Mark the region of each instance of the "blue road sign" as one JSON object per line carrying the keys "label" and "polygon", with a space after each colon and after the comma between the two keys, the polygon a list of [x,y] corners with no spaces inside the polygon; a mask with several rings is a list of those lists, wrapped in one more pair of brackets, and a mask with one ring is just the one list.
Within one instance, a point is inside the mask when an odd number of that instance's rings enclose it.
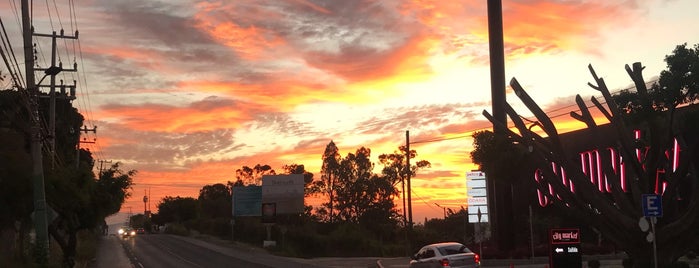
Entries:
{"label": "blue road sign", "polygon": [[662,217],[663,213],[662,208],[662,196],[655,194],[642,194],[642,202],[643,212],[645,217]]}

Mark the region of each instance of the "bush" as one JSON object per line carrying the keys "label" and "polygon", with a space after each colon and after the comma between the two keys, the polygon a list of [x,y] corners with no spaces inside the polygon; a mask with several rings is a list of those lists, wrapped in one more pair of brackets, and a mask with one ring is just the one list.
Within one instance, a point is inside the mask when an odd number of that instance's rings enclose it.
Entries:
{"label": "bush", "polygon": [[176,223],[172,223],[168,225],[167,225],[164,232],[168,234],[171,234],[183,236],[189,236],[190,232],[184,225]]}

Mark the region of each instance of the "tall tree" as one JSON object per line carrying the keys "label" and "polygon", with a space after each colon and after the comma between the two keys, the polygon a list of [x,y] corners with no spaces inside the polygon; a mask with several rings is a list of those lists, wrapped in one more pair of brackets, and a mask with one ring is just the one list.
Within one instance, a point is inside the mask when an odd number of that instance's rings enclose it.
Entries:
{"label": "tall tree", "polygon": [[[340,163],[341,157],[339,153],[339,150],[332,140],[326,147],[322,157],[321,180],[314,182],[314,192],[328,196],[328,202],[324,203],[323,206],[329,209],[327,221],[333,222],[334,218],[334,204],[336,203],[335,196],[337,189],[337,182],[340,169]],[[323,210],[319,210],[318,212],[323,212]]]}
{"label": "tall tree", "polygon": [[372,178],[374,165],[370,160],[371,150],[364,147],[358,148],[355,154],[349,153],[340,163],[340,169],[336,183],[336,195],[338,216],[341,221],[358,223],[360,217],[373,201],[366,196],[369,192],[370,182]]}
{"label": "tall tree", "polygon": [[[527,152],[527,159],[538,168],[537,180],[531,180],[544,198],[544,203],[577,221],[595,228],[607,239],[612,241],[629,255],[636,267],[646,267],[653,263],[653,245],[646,242],[646,233],[637,226],[643,215],[641,195],[657,193],[661,194],[665,214],[657,221],[657,248],[659,267],[666,267],[688,251],[699,235],[699,178],[696,171],[699,166],[699,132],[695,122],[699,118],[696,105],[685,107],[682,112],[674,111],[686,98],[695,82],[681,82],[682,86],[663,85],[669,81],[676,83],[675,78],[668,80],[661,79],[656,89],[663,91],[680,91],[659,93],[648,89],[642,75],[643,68],[639,62],[632,67],[627,65],[626,70],[636,86],[636,99],[616,100],[610,93],[603,79],[598,77],[591,66],[589,68],[595,82],[589,85],[602,94],[607,105],[594,98],[590,100],[610,123],[611,134],[603,132],[602,127],[597,125],[588,108],[580,96],[575,96],[580,113],[571,112],[572,117],[586,124],[586,136],[598,142],[610,138],[616,140],[618,145],[611,149],[621,157],[606,153],[608,149],[599,144],[594,150],[598,152],[599,172],[595,181],[591,180],[591,171],[581,166],[580,155],[576,152],[567,152],[553,122],[513,78],[510,84],[519,98],[536,117],[538,125],[548,137],[544,138],[526,126],[514,109],[507,104],[507,114],[515,125],[518,132],[508,130],[507,139],[521,150]],[[687,68],[675,68],[678,61],[684,66],[695,66],[699,65],[692,53],[685,54],[685,49],[678,48],[675,54],[666,58],[670,72],[682,74]],[[484,114],[493,124],[505,127],[507,122],[499,122],[484,110]],[[618,167],[618,159],[622,159],[625,169],[623,174]],[[657,98],[670,95],[684,100]],[[678,156],[668,159],[668,155]],[[657,109],[660,104],[666,107]]]}
{"label": "tall tree", "polygon": [[407,147],[403,145],[404,146],[399,146],[398,150],[390,154],[383,154],[379,155],[379,161],[383,166],[382,173],[394,186],[399,183],[401,183],[401,191],[403,203],[404,222],[407,224],[406,203],[406,196],[405,181],[409,171],[411,177],[415,177],[419,169],[427,168],[431,167],[431,163],[427,160],[411,161],[412,165],[409,167],[407,166],[408,162],[406,156],[408,156],[413,160],[417,155],[417,150],[410,150],[410,153],[407,152]]}
{"label": "tall tree", "polygon": [[231,189],[225,185],[220,183],[204,186],[200,191],[198,199],[201,215],[202,217],[213,218],[231,218],[232,214],[232,205],[231,201],[232,197]]}

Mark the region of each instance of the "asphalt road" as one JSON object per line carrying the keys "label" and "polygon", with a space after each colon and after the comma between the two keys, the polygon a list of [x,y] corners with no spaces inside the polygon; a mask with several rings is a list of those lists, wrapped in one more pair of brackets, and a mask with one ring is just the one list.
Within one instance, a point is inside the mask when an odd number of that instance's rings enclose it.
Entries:
{"label": "asphalt road", "polygon": [[128,257],[136,268],[158,268],[173,267],[192,268],[215,267],[238,267],[242,268],[253,267],[267,268],[282,267],[308,267],[308,263],[300,263],[288,258],[278,257],[242,249],[224,248],[197,240],[162,234],[151,234],[121,239],[121,243]]}

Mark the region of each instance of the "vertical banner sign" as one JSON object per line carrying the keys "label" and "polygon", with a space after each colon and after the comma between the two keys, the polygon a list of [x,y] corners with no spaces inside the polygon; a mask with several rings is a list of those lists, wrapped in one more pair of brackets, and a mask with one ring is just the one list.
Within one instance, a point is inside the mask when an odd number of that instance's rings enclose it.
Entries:
{"label": "vertical banner sign", "polygon": [[550,268],[582,268],[582,259],[580,249],[580,230],[575,228],[567,228],[563,229],[550,229],[550,245],[549,243],[550,250]]}
{"label": "vertical banner sign", "polygon": [[468,214],[468,219],[469,223],[485,223],[489,222],[488,216],[489,214],[488,210],[486,182],[486,176],[484,172],[478,171],[474,171],[466,173],[467,196]]}

